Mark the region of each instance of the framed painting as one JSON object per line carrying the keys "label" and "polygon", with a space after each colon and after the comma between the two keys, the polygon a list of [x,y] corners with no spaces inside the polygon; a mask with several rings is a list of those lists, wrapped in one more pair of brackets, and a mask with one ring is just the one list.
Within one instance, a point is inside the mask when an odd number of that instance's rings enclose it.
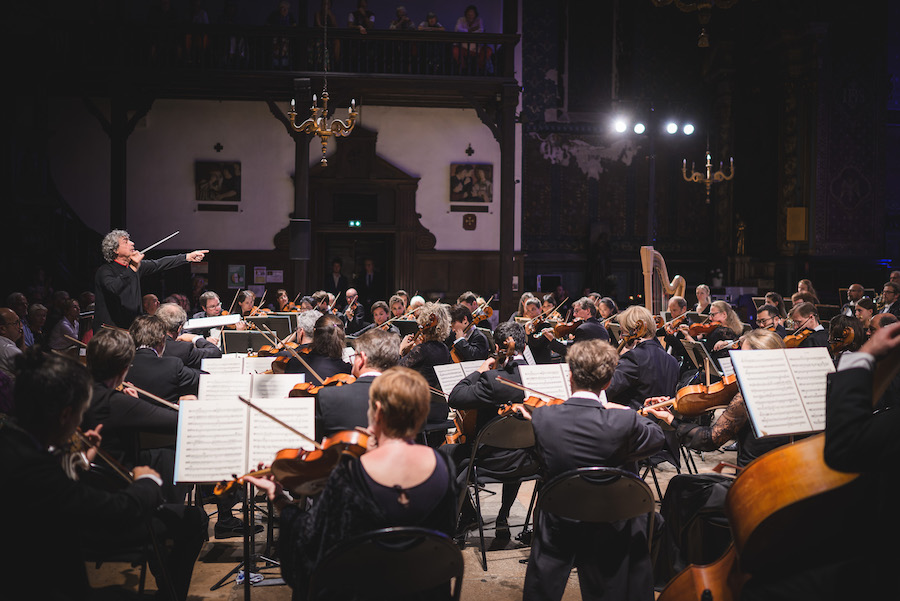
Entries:
{"label": "framed painting", "polygon": [[492,184],[493,174],[493,166],[484,164],[460,163],[452,163],[450,167],[450,202],[480,203],[491,203],[493,196],[493,188]]}

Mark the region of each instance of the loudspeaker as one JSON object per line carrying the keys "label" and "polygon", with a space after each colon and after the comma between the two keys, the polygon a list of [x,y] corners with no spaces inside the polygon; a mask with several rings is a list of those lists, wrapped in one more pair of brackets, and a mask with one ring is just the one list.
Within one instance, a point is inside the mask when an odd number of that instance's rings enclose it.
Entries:
{"label": "loudspeaker", "polygon": [[311,236],[311,223],[309,219],[290,219],[290,237],[289,258],[293,260],[310,260]]}

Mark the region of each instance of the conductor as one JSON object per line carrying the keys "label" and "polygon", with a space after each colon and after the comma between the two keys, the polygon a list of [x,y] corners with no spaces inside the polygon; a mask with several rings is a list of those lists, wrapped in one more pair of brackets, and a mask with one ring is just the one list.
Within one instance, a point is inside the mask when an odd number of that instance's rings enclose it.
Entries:
{"label": "conductor", "polygon": [[96,295],[94,324],[98,327],[103,324],[113,325],[125,329],[129,328],[134,318],[142,313],[142,297],[140,281],[141,277],[183,265],[189,262],[201,262],[209,250],[198,250],[182,255],[174,255],[155,260],[145,259],[143,253],[136,251],[127,231],[121,230],[113,230],[104,237],[101,243],[101,252],[107,263],[99,267],[95,275],[95,287]]}

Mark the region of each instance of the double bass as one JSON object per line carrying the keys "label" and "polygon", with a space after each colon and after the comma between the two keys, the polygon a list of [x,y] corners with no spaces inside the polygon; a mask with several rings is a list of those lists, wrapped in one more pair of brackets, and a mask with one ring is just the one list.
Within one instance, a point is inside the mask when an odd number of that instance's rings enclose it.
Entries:
{"label": "double bass", "polygon": [[[834,518],[842,519],[841,512],[844,508],[865,507],[865,500],[859,497],[858,474],[839,472],[828,467],[824,460],[825,434],[821,433],[772,450],[751,462],[740,472],[726,495],[725,508],[734,541],[722,558],[706,566],[690,565],[670,582],[658,597],[658,601],[692,601],[698,599],[710,599],[728,601],[739,599],[742,587],[753,573],[761,573],[773,567],[785,569],[819,549],[828,549],[827,542],[834,534],[832,528],[825,528],[822,524],[834,524]],[[876,366],[872,398],[874,406],[900,370],[900,349],[896,349]]]}

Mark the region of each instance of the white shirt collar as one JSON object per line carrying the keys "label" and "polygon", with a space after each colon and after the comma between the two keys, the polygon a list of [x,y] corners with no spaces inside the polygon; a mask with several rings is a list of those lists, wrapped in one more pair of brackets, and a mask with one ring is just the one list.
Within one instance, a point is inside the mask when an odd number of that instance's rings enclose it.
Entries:
{"label": "white shirt collar", "polygon": [[360,378],[369,376],[376,377],[382,375],[382,372],[374,370],[369,370],[359,375],[361,376],[357,377]]}
{"label": "white shirt collar", "polygon": [[606,407],[607,401],[605,390],[604,390],[598,395],[589,391],[577,391],[573,392],[571,396],[574,398],[582,398],[595,400],[601,404],[601,406]]}

